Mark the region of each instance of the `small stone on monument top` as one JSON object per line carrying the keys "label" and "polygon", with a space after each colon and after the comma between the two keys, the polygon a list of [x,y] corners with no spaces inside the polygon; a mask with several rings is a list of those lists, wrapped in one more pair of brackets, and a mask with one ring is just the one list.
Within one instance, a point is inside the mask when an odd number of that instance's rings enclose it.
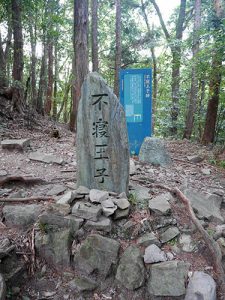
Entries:
{"label": "small stone on monument top", "polygon": [[116,97],[106,83],[98,73],[94,72],[87,75],[82,87],[80,100],[78,109],[77,126],[77,159],[78,173],[77,184],[85,186],[91,189],[105,190],[119,193],[124,192],[128,193],[129,171],[129,149],[126,122],[124,110]]}

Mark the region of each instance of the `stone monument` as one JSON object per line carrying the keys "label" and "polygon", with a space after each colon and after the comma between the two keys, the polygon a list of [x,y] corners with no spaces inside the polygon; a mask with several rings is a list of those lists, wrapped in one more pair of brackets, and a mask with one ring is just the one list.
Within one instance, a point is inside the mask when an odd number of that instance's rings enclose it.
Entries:
{"label": "stone monument", "polygon": [[94,72],[87,75],[82,86],[81,97],[78,108],[77,127],[77,165],[78,169],[77,186],[83,185],[89,188],[93,188],[115,192],[119,193],[124,192],[128,193],[129,171],[129,148],[126,122],[124,110],[116,97],[101,76],[98,73]]}

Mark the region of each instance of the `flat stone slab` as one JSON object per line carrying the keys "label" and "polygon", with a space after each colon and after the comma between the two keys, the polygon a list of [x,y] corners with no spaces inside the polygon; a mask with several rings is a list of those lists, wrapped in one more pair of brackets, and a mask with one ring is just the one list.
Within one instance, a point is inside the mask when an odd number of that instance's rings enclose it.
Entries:
{"label": "flat stone slab", "polygon": [[102,216],[101,216],[98,221],[95,222],[93,221],[88,220],[85,224],[84,227],[86,229],[92,229],[101,231],[106,232],[111,232],[112,226],[112,222],[109,218]]}
{"label": "flat stone slab", "polygon": [[121,198],[117,199],[112,199],[112,200],[118,208],[122,210],[130,208],[130,202],[125,198]]}
{"label": "flat stone slab", "polygon": [[157,246],[153,244],[149,246],[145,249],[144,258],[144,262],[147,263],[152,263],[163,262],[167,261],[167,257],[165,252],[163,251]]}
{"label": "flat stone slab", "polygon": [[139,159],[140,161],[150,163],[157,166],[165,166],[169,165],[173,162],[172,161],[166,149],[164,141],[162,139],[150,137],[146,137],[141,147],[139,155]]}
{"label": "flat stone slab", "polygon": [[129,215],[130,209],[128,208],[126,209],[122,209],[124,210],[118,209],[116,210],[113,216],[114,221],[115,220],[124,219],[122,218],[127,218]]}
{"label": "flat stone slab", "polygon": [[185,298],[185,300],[200,300],[198,299],[205,300],[215,300],[217,299],[216,294],[216,284],[213,278],[209,275],[203,272],[194,272],[194,273],[189,282],[186,293]]}
{"label": "flat stone slab", "polygon": [[42,153],[38,151],[36,152],[34,152],[30,153],[29,158],[30,159],[32,160],[41,162],[51,164],[55,163],[56,164],[61,164],[63,163],[63,159],[52,154],[48,154]]}
{"label": "flat stone slab", "polygon": [[3,208],[3,216],[4,214],[6,224],[12,225],[23,226],[28,226],[36,222],[43,209],[44,208],[40,205],[35,204],[32,204],[28,205],[8,205]]}
{"label": "flat stone slab", "polygon": [[222,197],[217,197],[213,195],[207,196],[203,195],[203,194],[193,190],[188,189],[184,191],[185,196],[190,200],[192,207],[196,213],[198,218],[201,219],[207,219],[210,221],[216,221],[220,223],[224,223],[224,219],[221,214],[220,211],[222,201]]}
{"label": "flat stone slab", "polygon": [[109,198],[109,193],[106,191],[104,191],[96,189],[91,189],[90,191],[89,198],[90,196],[90,201],[94,203],[101,203],[103,201],[107,200],[108,196]]}
{"label": "flat stone slab", "polygon": [[153,244],[157,245],[158,247],[160,244],[160,243],[158,239],[156,237],[154,233],[150,232],[151,233],[147,233],[142,236],[137,240],[137,244],[141,246],[147,247]]}
{"label": "flat stone slab", "polygon": [[124,110],[118,99],[107,85],[104,79],[98,73],[94,72],[87,75],[83,83],[81,91],[81,96],[78,108],[76,144],[77,142],[77,180],[78,186],[82,185],[89,188],[110,191],[118,193],[124,192],[128,193],[129,171],[129,147],[126,120]]}
{"label": "flat stone slab", "polygon": [[134,290],[140,287],[144,284],[145,278],[145,270],[142,257],[140,250],[136,247],[132,245],[127,248],[123,254],[120,260],[116,275],[116,279],[124,286],[128,289],[133,290]]}
{"label": "flat stone slab", "polygon": [[161,215],[168,215],[171,211],[171,207],[169,201],[170,199],[171,201],[171,197],[170,193],[165,193],[160,195],[159,195],[154,198],[149,200],[149,209],[155,213]]}
{"label": "flat stone slab", "polygon": [[57,184],[55,185],[47,192],[47,196],[51,196],[58,195],[62,193],[66,190],[66,187],[63,185]]}
{"label": "flat stone slab", "polygon": [[76,289],[76,290],[81,293],[84,292],[90,292],[97,288],[98,284],[94,281],[88,278],[82,277],[77,277],[68,283],[69,288]]}
{"label": "flat stone slab", "polygon": [[153,264],[150,269],[150,276],[147,284],[149,295],[160,296],[176,297],[184,295],[186,290],[185,285],[187,278],[190,264],[182,261],[168,261],[170,262],[165,262]]}
{"label": "flat stone slab", "polygon": [[171,240],[180,234],[180,232],[178,228],[174,226],[167,229],[167,230],[160,235],[160,241],[163,243],[165,243]]}
{"label": "flat stone slab", "polygon": [[15,149],[23,151],[26,148],[30,146],[30,139],[10,139],[6,140],[3,140],[1,143],[2,149],[13,150]]}
{"label": "flat stone slab", "polygon": [[94,205],[87,202],[77,201],[79,202],[76,202],[72,209],[72,214],[76,216],[77,217],[82,218],[88,220],[94,221],[98,221],[102,211],[102,207],[99,205]]}

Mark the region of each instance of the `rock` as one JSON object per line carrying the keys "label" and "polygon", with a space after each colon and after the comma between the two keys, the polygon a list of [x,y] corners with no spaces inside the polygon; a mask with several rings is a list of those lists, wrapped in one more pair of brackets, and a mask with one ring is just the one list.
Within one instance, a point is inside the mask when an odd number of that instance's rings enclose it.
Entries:
{"label": "rock", "polygon": [[95,271],[101,276],[105,277],[109,274],[111,267],[117,263],[118,253],[120,245],[118,242],[112,239],[108,238],[102,236],[97,234],[89,235],[86,240],[82,244],[75,256],[74,261],[76,267],[81,270],[88,275]]}
{"label": "rock", "polygon": [[171,240],[180,234],[180,232],[178,228],[174,226],[175,227],[171,227],[164,232],[160,235],[160,241],[163,243],[165,243]]}
{"label": "rock", "polygon": [[59,165],[63,164],[63,159],[57,156],[51,155],[53,154],[47,154],[43,153],[36,151],[38,152],[34,152],[30,153],[29,158],[30,159],[32,160],[41,162],[50,164],[54,163],[57,164],[61,164]]}
{"label": "rock", "polygon": [[157,166],[166,166],[171,164],[172,162],[170,157],[166,149],[164,141],[162,139],[150,137],[146,137],[141,147],[139,155],[139,160],[142,162],[150,163]]}
{"label": "rock", "polygon": [[199,163],[203,161],[204,159],[205,158],[201,155],[194,155],[190,156],[187,156],[187,159],[191,162],[195,163]]}
{"label": "rock", "polygon": [[14,225],[24,227],[28,226],[36,222],[36,221],[41,213],[43,209],[41,205],[34,204],[31,204],[27,205],[8,205],[3,208],[3,216],[4,214],[6,224],[10,225]]}
{"label": "rock", "polygon": [[5,170],[0,170],[0,177],[3,176],[7,176],[8,172]]}
{"label": "rock", "polygon": [[116,192],[128,192],[129,172],[129,149],[128,138],[125,114],[121,104],[103,79],[102,79],[98,73],[89,73],[84,81],[81,92],[81,98],[79,102],[77,122],[77,161],[78,173],[77,179],[78,185],[83,185],[91,188]]}
{"label": "rock", "polygon": [[76,290],[81,293],[84,292],[88,292],[92,291],[97,288],[98,284],[94,281],[88,278],[82,277],[77,277],[68,283],[69,288],[76,289]]}
{"label": "rock", "polygon": [[179,238],[179,244],[181,245],[181,249],[185,252],[194,252],[197,248],[190,235],[186,234],[181,234],[181,236]]}
{"label": "rock", "polygon": [[112,200],[116,205],[118,208],[123,210],[126,209],[130,208],[130,204],[128,200],[125,198],[120,198],[118,199],[114,199]]}
{"label": "rock", "polygon": [[145,249],[144,260],[145,263],[154,263],[167,261],[167,257],[164,251],[163,251],[157,246],[153,244],[152,244]]}
{"label": "rock", "polygon": [[218,239],[217,238],[217,243],[219,244],[221,251],[223,259],[225,256],[225,238],[221,237]]}
{"label": "rock", "polygon": [[171,201],[171,197],[170,193],[163,193],[165,194],[161,194],[152,199],[149,200],[149,209],[155,213],[155,214],[164,215],[168,215],[170,212],[171,214],[171,207],[169,201],[170,199]]}
{"label": "rock", "polygon": [[8,256],[12,250],[13,251],[15,249],[15,245],[12,245],[9,239],[4,237],[0,239],[0,260],[6,256]]}
{"label": "rock", "polygon": [[185,284],[188,275],[188,271],[190,264],[182,261],[168,261],[170,262],[165,262],[154,264],[150,267],[151,273],[147,285],[149,294],[156,296],[165,296],[176,297],[181,296],[185,294]]}
{"label": "rock", "polygon": [[101,203],[101,202],[106,200],[109,197],[109,193],[107,191],[103,191],[95,189],[91,189],[90,192],[90,201],[94,203]]}
{"label": "rock", "polygon": [[8,139],[10,140],[3,140],[1,143],[2,149],[12,150],[16,149],[22,151],[28,147],[30,146],[30,139],[10,139],[12,140]]}
{"label": "rock", "polygon": [[79,201],[80,202],[76,202],[72,209],[72,214],[76,216],[77,217],[89,220],[96,221],[98,220],[100,216],[102,211],[102,207],[99,205],[94,205],[87,202],[83,202]]}
{"label": "rock", "polygon": [[157,245],[158,247],[160,244],[160,243],[158,239],[156,237],[154,233],[150,232],[151,233],[147,233],[142,236],[137,240],[137,244],[141,246],[147,247],[153,244]]}
{"label": "rock", "polygon": [[87,187],[83,186],[79,186],[76,191],[78,195],[79,194],[84,195],[89,195],[90,191]]}
{"label": "rock", "polygon": [[66,190],[66,187],[64,185],[56,184],[58,185],[54,185],[51,189],[51,190],[47,192],[47,196],[51,196],[58,195],[62,193]]}
{"label": "rock", "polygon": [[50,230],[47,230],[47,233],[40,232],[36,232],[35,237],[35,247],[39,255],[45,259],[48,263],[52,264],[58,269],[62,267],[66,267],[70,266],[70,245],[72,242],[71,236],[70,229],[65,228],[60,230],[56,229],[56,230],[51,228]]}
{"label": "rock", "polygon": [[198,218],[203,219],[208,219],[209,221],[213,221],[220,222],[218,223],[224,222],[224,220],[220,212],[221,202],[222,204],[222,198],[220,197],[215,197],[215,198],[211,195],[207,197],[200,193],[196,191],[190,189],[186,189],[184,192],[185,196],[189,199],[193,208],[196,213]]}
{"label": "rock", "polygon": [[46,208],[46,211],[51,213],[60,215],[65,216],[71,213],[71,208],[69,204],[52,203],[49,203]]}
{"label": "rock", "polygon": [[111,199],[108,199],[102,202],[101,203],[103,211],[103,214],[107,217],[111,215],[116,211],[117,207]]}
{"label": "rock", "polygon": [[0,274],[0,300],[5,300],[6,298],[6,285],[3,277],[1,273]]}
{"label": "rock", "polygon": [[98,221],[95,222],[93,221],[88,220],[85,224],[84,227],[86,229],[92,229],[97,230],[105,232],[111,232],[112,227],[112,223],[110,219],[106,217],[102,216],[101,216]]}
{"label": "rock", "polygon": [[145,278],[145,270],[142,257],[139,249],[136,247],[132,245],[127,248],[123,254],[120,260],[116,275],[116,279],[124,286],[128,289],[133,290],[134,290],[140,287],[144,284]]}
{"label": "rock", "polygon": [[9,194],[12,190],[13,189],[0,189],[0,196],[5,196]]}
{"label": "rock", "polygon": [[137,184],[132,184],[132,191],[131,189],[130,194],[132,194],[136,200],[138,202],[142,202],[144,200],[149,200],[150,198],[149,192],[149,188],[147,188]]}
{"label": "rock", "polygon": [[203,168],[202,170],[201,168],[201,173],[204,175],[210,175],[211,174],[211,170],[207,168]]}
{"label": "rock", "polygon": [[136,168],[134,160],[131,158],[130,159],[130,174],[131,176],[136,174],[137,171]]}
{"label": "rock", "polygon": [[215,300],[217,299],[216,294],[216,284],[213,278],[209,275],[203,272],[194,272],[194,273],[189,282],[186,293],[185,300],[200,300],[198,299],[205,300]]}
{"label": "rock", "polygon": [[114,214],[113,216],[114,220],[118,220],[121,219],[126,218],[130,215],[129,214],[130,209],[128,207],[127,209],[121,210],[122,209],[117,209]]}
{"label": "rock", "polygon": [[70,191],[68,192],[61,197],[57,202],[59,204],[70,204],[74,201],[75,197],[75,193],[74,193]]}

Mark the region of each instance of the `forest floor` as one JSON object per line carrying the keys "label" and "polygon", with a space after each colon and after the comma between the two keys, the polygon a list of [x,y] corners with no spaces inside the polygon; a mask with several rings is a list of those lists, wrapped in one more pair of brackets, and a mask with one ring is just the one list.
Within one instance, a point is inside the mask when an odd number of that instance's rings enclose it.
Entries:
{"label": "forest floor", "polygon": [[[76,150],[74,134],[67,130],[65,126],[48,121],[44,119],[40,119],[38,123],[32,128],[26,128],[22,121],[16,124],[12,121],[5,122],[0,123],[0,141],[4,139],[21,138],[29,138],[31,141],[31,146],[25,152],[20,152],[16,150],[10,151],[4,150],[0,148],[0,172],[7,173],[7,176],[29,176],[41,178],[46,182],[43,184],[37,184],[28,186],[14,182],[0,188],[6,189],[6,194],[0,194],[0,200],[10,196],[14,198],[44,197],[49,190],[57,184],[63,184],[67,189],[74,188],[76,181]],[[215,190],[224,190],[225,186],[225,169],[212,164],[215,154],[213,149],[209,147],[205,147],[197,143],[193,143],[186,140],[166,140],[167,148],[173,161],[172,165],[166,168],[140,163],[136,157],[135,161],[137,173],[130,178],[130,183],[149,188],[149,199],[165,191],[157,186],[158,184],[167,186],[171,188],[176,187],[181,188],[185,186],[202,192],[207,194]],[[75,299],[71,290],[67,287],[66,282],[71,279],[72,275],[68,269],[61,272],[47,266],[43,260],[36,258],[36,269],[19,288],[8,291],[8,299]],[[16,243],[19,251],[24,252],[23,257],[29,261],[29,255],[26,255],[30,248],[29,240],[27,237],[31,233],[29,229],[25,232],[19,228],[5,227],[3,218],[1,221],[1,210],[4,205],[4,201],[0,205],[0,229],[1,237],[7,237]],[[213,275],[212,269],[210,266],[205,245],[199,244],[199,250],[194,253],[183,253],[177,254],[176,258],[190,262],[192,267],[191,270],[206,270]],[[54,155],[63,159],[63,164],[50,164],[34,161],[29,158],[30,153],[37,150],[41,152]],[[129,218],[137,222],[149,215],[149,211],[140,207],[134,203],[134,207]],[[174,214],[179,224],[189,224],[189,218],[185,211],[174,208],[176,210]],[[110,291],[106,292],[97,291],[91,299],[120,299],[110,295]],[[202,158],[200,163],[191,162],[188,156],[196,155]],[[52,133],[55,125],[59,132],[59,138],[53,138]],[[121,243],[124,249],[131,241],[121,240]],[[199,242],[199,237],[197,232],[192,238]],[[225,210],[222,208],[222,214],[225,218]],[[216,224],[210,223],[212,229]],[[57,200],[61,195],[53,197]],[[43,206],[49,201],[42,202]]]}

